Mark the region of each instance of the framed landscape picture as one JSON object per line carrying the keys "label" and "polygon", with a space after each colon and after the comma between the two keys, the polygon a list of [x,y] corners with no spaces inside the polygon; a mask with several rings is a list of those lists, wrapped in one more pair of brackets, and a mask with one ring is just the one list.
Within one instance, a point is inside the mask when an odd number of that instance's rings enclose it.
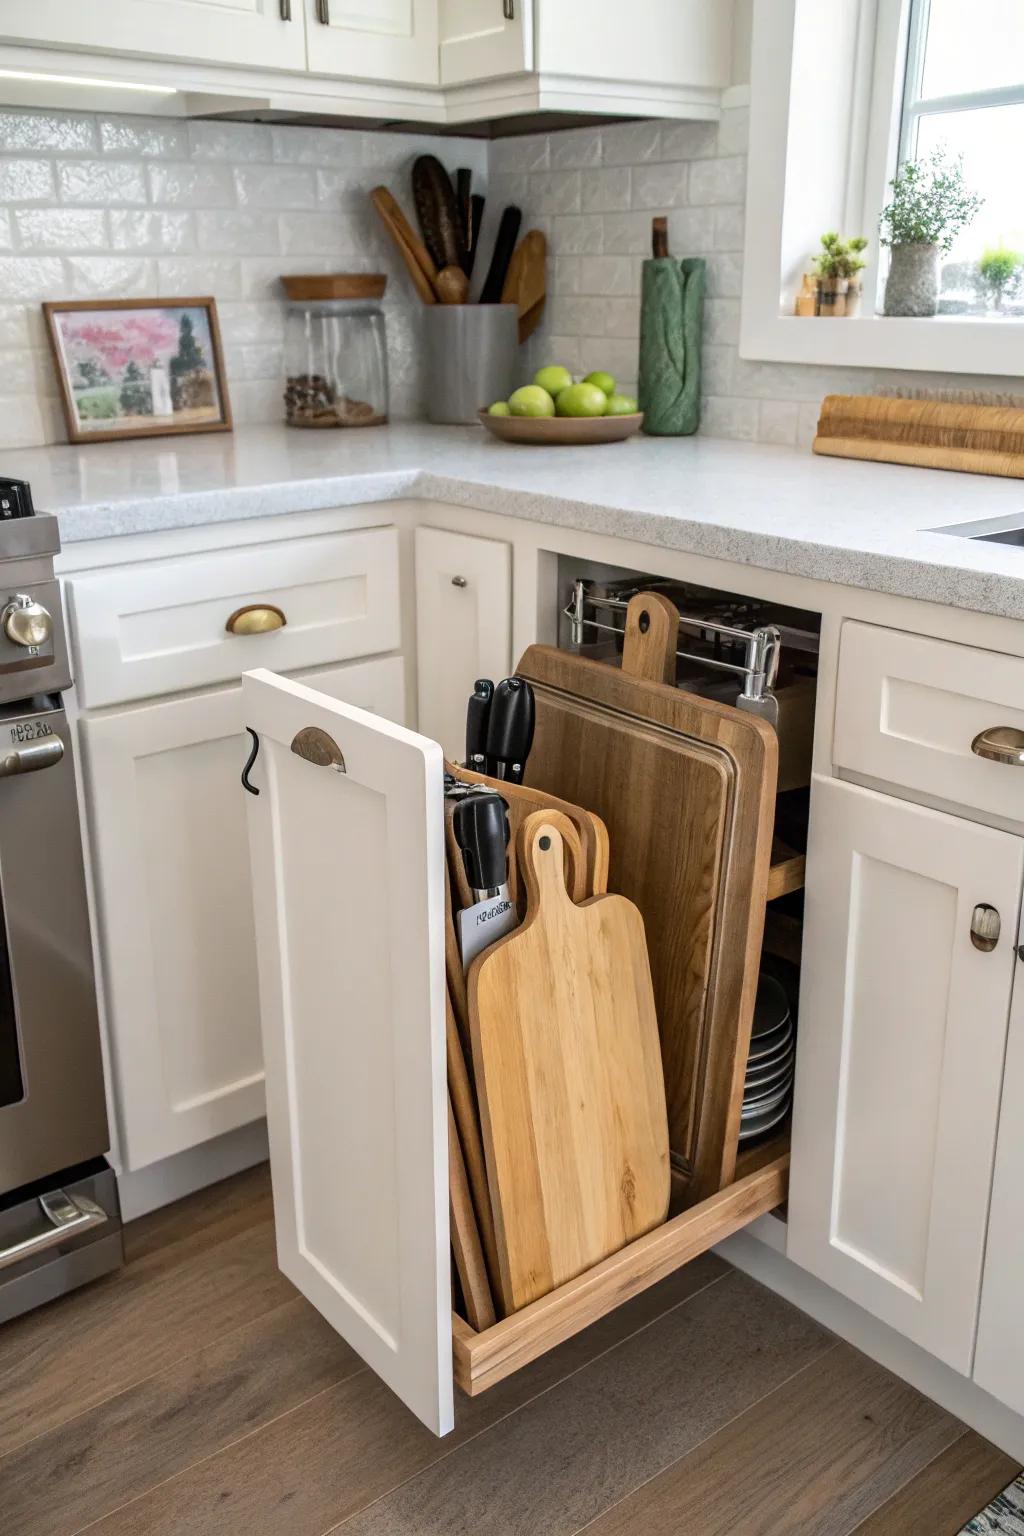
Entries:
{"label": "framed landscape picture", "polygon": [[212,297],[173,299],[54,302],[43,304],[60,384],[69,442],[80,443],[170,434],[231,430],[231,418],[215,304]]}

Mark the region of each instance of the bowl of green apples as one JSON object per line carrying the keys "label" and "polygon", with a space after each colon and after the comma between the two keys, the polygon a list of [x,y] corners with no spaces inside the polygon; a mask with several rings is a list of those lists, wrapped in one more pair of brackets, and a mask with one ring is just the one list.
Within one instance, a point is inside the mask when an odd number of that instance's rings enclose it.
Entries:
{"label": "bowl of green apples", "polygon": [[576,381],[568,369],[557,364],[541,368],[530,383],[515,390],[506,401],[496,401],[478,413],[482,425],[500,440],[519,443],[578,445],[620,441],[638,432],[644,418],[634,398],[617,391],[615,378],[605,371],[594,371]]}

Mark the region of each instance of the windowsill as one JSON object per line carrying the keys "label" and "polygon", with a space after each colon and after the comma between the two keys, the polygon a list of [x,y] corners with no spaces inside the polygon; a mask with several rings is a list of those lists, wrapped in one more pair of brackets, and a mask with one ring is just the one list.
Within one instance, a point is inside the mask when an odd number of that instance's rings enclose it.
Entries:
{"label": "windowsill", "polygon": [[752,304],[745,302],[739,351],[745,359],[948,372],[1017,375],[1024,373],[1024,322],[997,318],[941,316],[930,319],[888,318],[874,315],[839,319],[768,314],[761,318]]}

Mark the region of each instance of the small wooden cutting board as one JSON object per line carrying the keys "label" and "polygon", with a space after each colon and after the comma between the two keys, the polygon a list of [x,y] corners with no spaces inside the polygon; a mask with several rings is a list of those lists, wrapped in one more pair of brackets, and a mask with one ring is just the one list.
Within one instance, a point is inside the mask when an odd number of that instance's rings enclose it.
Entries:
{"label": "small wooden cutting board", "polygon": [[527,915],[521,927],[478,957],[469,971],[469,1009],[475,1071],[506,1314],[547,1293],[666,1219],[670,1184],[667,1118],[653,991],[642,917],[633,903],[620,896],[597,896],[576,906],[566,892],[560,817],[540,810],[526,818],[518,837],[519,868],[527,889]]}

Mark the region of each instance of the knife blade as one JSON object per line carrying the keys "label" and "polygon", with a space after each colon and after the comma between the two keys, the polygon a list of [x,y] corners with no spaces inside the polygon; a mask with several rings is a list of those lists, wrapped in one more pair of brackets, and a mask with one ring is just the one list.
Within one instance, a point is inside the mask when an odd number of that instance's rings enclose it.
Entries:
{"label": "knife blade", "polygon": [[514,928],[518,922],[518,915],[509,895],[507,879],[507,850],[509,831],[506,801],[494,791],[478,791],[460,799],[455,808],[452,824],[456,840],[462,855],[468,881],[474,897],[474,904],[458,912],[457,927],[462,961],[465,970],[478,953]]}
{"label": "knife blade", "polygon": [[488,722],[494,691],[494,684],[490,679],[482,678],[474,682],[474,691],[468,702],[467,709],[465,761],[467,767],[481,773],[486,771],[486,747]]}
{"label": "knife blade", "polygon": [[521,783],[533,740],[535,724],[535,703],[532,687],[524,679],[513,677],[504,680],[495,687],[489,715],[486,748],[487,772],[493,777],[513,783]]}

